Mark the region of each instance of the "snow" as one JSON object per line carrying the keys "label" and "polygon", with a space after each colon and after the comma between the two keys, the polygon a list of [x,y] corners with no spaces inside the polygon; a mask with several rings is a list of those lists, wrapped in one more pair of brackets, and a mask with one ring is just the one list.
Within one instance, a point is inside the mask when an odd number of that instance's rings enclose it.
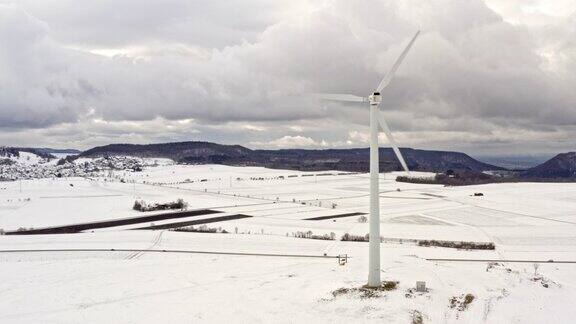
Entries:
{"label": "snow", "polygon": [[[426,261],[427,258],[492,259],[576,261],[576,184],[528,183],[449,187],[394,182],[395,177],[404,173],[380,174],[383,279],[399,281],[399,288],[376,298],[361,298],[355,294],[333,297],[331,292],[339,288],[359,287],[365,283],[367,272],[367,243],[294,238],[291,233],[308,230],[318,235],[334,233],[338,239],[344,233],[365,235],[369,224],[358,222],[358,216],[312,221],[306,218],[368,211],[368,175],[337,172],[308,172],[214,165],[176,165],[169,161],[145,161],[143,171],[108,170],[89,178],[79,177],[31,179],[13,182],[0,182],[0,227],[5,231],[32,227],[36,228],[152,214],[130,210],[135,199],[142,199],[148,202],[167,202],[182,198],[194,209],[214,208],[223,213],[155,222],[155,225],[243,213],[251,218],[207,224],[228,230],[227,234],[132,230],[149,224],[137,224],[64,235],[0,236],[0,249],[117,249],[191,250],[206,252],[351,256],[343,267],[334,258],[307,258],[242,255],[118,252],[0,253],[0,292],[5,292],[0,305],[0,322],[21,323],[53,322],[64,323],[91,322],[273,322],[277,323],[314,322],[340,323],[363,322],[410,323],[413,310],[420,312],[426,323],[515,323],[570,322],[576,313],[570,302],[576,298],[576,264],[542,263],[535,274],[533,263],[504,263],[489,267],[487,262]],[[412,240],[423,239],[458,241],[491,242],[497,244],[494,251],[473,251],[417,246]],[[465,311],[451,309],[449,299],[472,293],[476,298]],[[425,280],[430,292],[420,295],[407,292],[420,280]],[[483,192],[483,197],[473,197],[474,192]]]}
{"label": "snow", "polygon": [[19,152],[19,156],[13,156],[9,157],[9,159],[17,163],[25,165],[32,165],[42,163],[46,161],[46,159],[42,158],[35,154],[27,152]]}
{"label": "snow", "polygon": [[107,172],[112,172],[115,170],[125,170],[136,171],[148,166],[154,167],[171,165],[175,162],[169,159],[155,158],[144,158],[124,156],[116,156],[101,158],[78,158],[73,161],[62,161],[58,158],[46,159],[32,153],[24,152],[19,151],[19,156],[9,156],[5,158],[0,157],[14,162],[9,165],[6,163],[0,163],[0,181],[10,180],[33,179],[39,179],[61,177],[97,177],[101,176]]}

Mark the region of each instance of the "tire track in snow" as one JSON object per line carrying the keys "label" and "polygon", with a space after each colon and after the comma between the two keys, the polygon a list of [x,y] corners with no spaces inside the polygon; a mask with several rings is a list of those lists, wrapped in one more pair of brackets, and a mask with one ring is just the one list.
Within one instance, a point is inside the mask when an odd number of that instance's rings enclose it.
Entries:
{"label": "tire track in snow", "polygon": [[137,251],[130,254],[126,257],[124,259],[126,260],[139,259],[146,251],[151,250],[158,246],[161,242],[164,231],[160,231],[154,238],[151,245],[146,249],[142,251]]}

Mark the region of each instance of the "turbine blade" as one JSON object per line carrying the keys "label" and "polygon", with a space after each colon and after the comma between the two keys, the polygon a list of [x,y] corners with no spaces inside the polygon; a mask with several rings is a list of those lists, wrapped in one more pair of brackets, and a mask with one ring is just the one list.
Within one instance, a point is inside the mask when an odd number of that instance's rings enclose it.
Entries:
{"label": "turbine blade", "polygon": [[394,64],[391,69],[385,76],[377,87],[376,92],[381,92],[391,81],[400,65],[415,41],[418,36],[420,32],[421,31],[417,31],[416,33],[403,51]]}
{"label": "turbine blade", "polygon": [[378,120],[381,127],[383,131],[386,135],[391,146],[402,166],[403,168],[406,172],[410,172],[406,163],[395,141],[388,125],[381,111],[378,115]]}
{"label": "turbine blade", "polygon": [[367,100],[366,98],[349,94],[342,94],[322,93],[318,93],[314,96],[320,99],[326,100],[337,101],[358,102],[366,102]]}

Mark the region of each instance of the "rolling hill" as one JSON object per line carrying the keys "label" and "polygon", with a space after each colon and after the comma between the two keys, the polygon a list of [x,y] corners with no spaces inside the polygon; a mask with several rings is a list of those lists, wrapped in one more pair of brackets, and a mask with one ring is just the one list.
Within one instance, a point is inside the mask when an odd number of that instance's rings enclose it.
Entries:
{"label": "rolling hill", "polygon": [[522,173],[521,176],[531,178],[541,178],[545,179],[564,178],[572,178],[576,179],[576,152],[569,152],[556,155],[556,156],[551,159],[535,167],[529,169]]}
{"label": "rolling hill", "polygon": [[[369,148],[313,150],[295,149],[271,150],[253,150],[237,145],[225,145],[207,142],[179,142],[171,143],[140,145],[130,144],[114,144],[93,148],[82,153],[76,157],[130,156],[154,158],[169,158],[180,163],[203,164],[213,163],[217,164],[262,166],[270,168],[302,170],[306,171],[335,170],[364,172],[369,169]],[[422,150],[407,148],[400,148],[412,170],[442,172],[450,169],[459,170],[486,171],[491,170],[502,170],[502,168],[478,161],[464,153],[457,152]],[[380,170],[385,171],[399,171],[401,167],[391,148],[380,148]]]}

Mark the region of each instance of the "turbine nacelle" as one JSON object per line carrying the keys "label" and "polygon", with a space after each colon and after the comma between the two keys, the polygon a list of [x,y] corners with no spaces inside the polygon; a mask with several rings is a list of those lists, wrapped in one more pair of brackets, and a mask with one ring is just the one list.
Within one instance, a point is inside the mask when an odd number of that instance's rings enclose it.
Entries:
{"label": "turbine nacelle", "polygon": [[369,100],[370,105],[378,105],[382,102],[382,98],[380,92],[375,92],[368,97],[368,102]]}

